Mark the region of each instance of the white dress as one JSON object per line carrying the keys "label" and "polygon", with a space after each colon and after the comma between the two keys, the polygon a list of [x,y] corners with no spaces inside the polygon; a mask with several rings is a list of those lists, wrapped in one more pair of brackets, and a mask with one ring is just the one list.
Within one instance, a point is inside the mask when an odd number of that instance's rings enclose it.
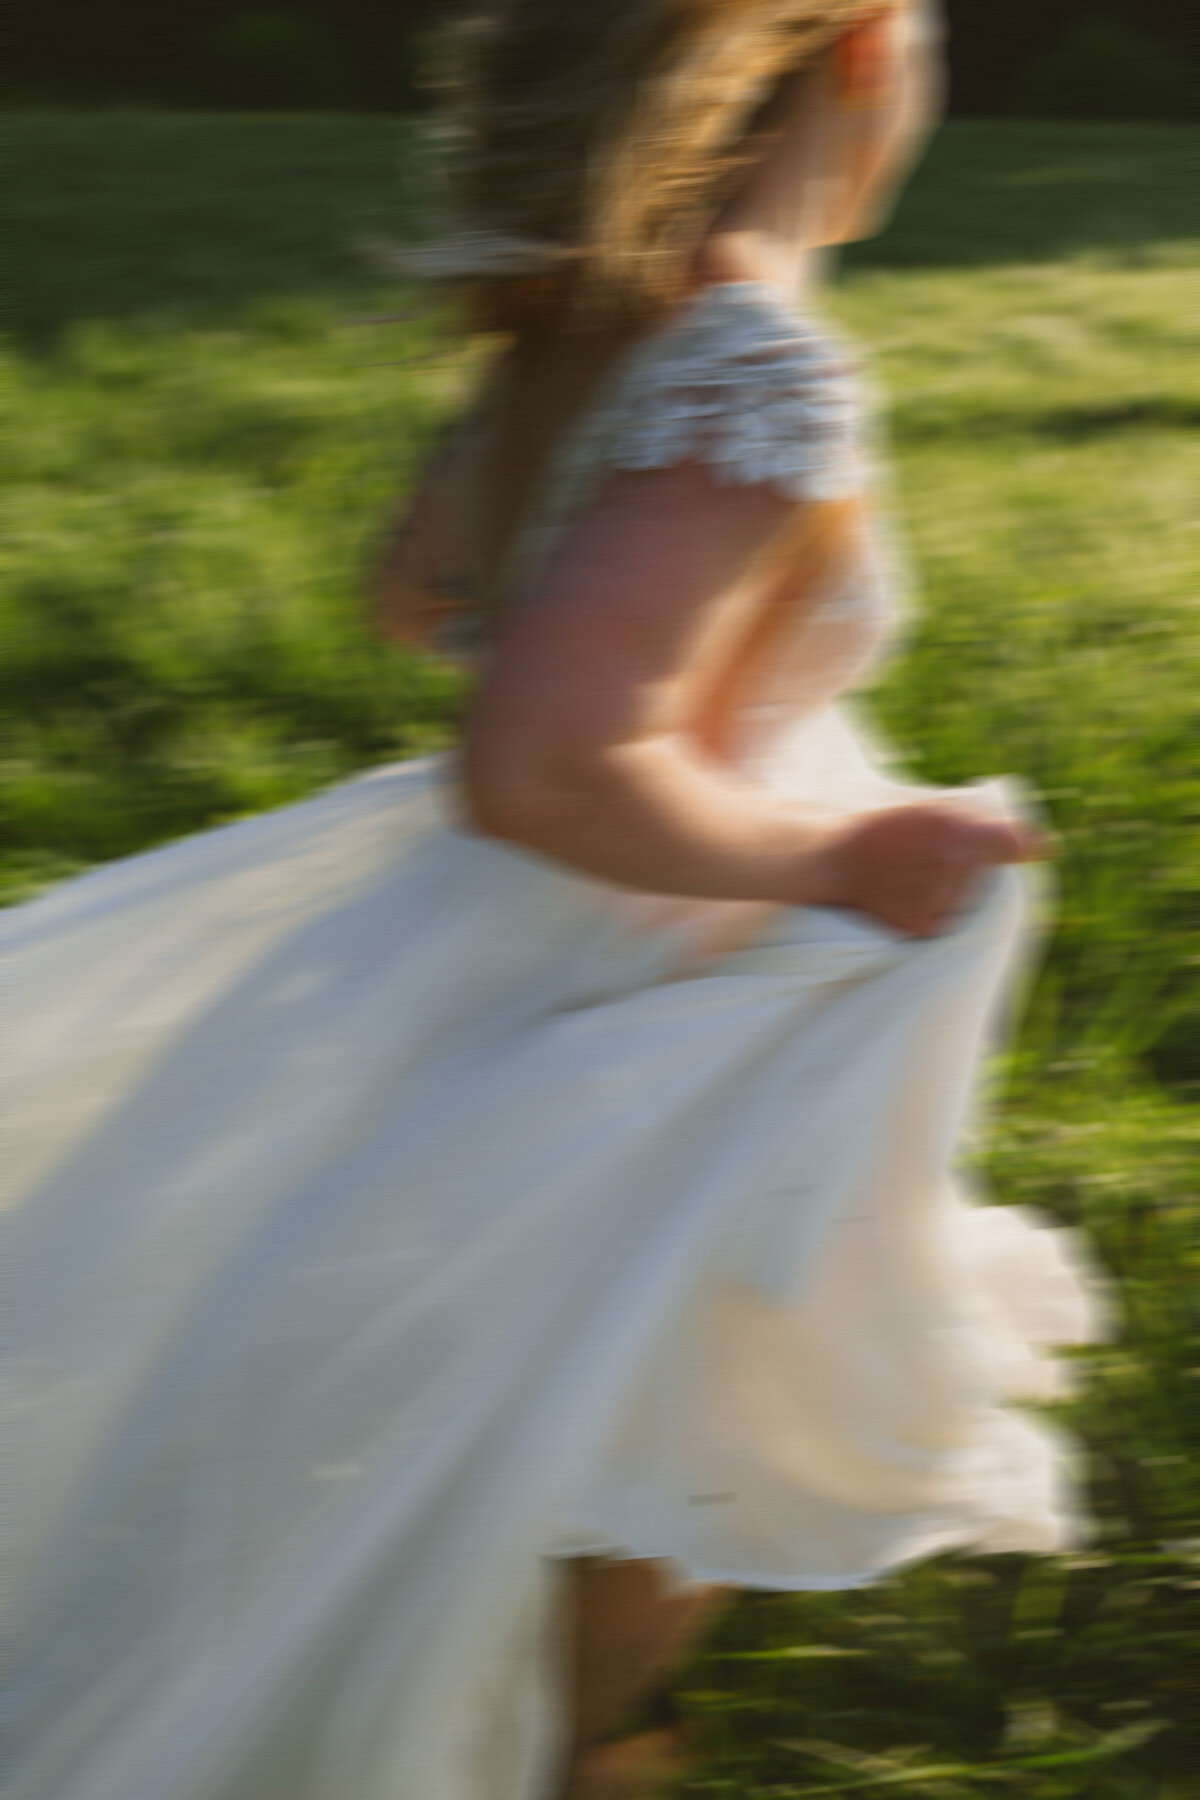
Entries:
{"label": "white dress", "polygon": [[[1077,1530],[1068,1445],[1011,1401],[1055,1392],[1047,1343],[1086,1339],[1097,1327],[1091,1280],[1075,1246],[1024,1210],[971,1204],[949,1173],[978,1062],[1027,933],[1025,873],[991,871],[950,931],[915,941],[848,912],[679,901],[621,889],[463,830],[453,811],[452,758],[429,757],[372,771],[301,803],[98,869],[10,912],[8,1180],[20,1201],[8,1254],[16,1337],[11,1555],[20,1675],[11,1800],[544,1800],[557,1747],[561,1556],[587,1550],[670,1559],[680,1577],[789,1589],[845,1587],[948,1547],[1052,1550]],[[603,469],[706,459],[723,481],[769,481],[792,495],[850,493],[864,479],[863,410],[845,350],[759,283],[710,288],[627,360],[575,434],[528,554],[540,555]],[[876,550],[808,624],[790,674],[745,711],[743,764],[757,779],[808,804],[844,814],[925,795],[886,773],[837,697],[879,651],[890,595],[889,557]],[[1012,795],[990,783],[968,797],[1003,810]]]}

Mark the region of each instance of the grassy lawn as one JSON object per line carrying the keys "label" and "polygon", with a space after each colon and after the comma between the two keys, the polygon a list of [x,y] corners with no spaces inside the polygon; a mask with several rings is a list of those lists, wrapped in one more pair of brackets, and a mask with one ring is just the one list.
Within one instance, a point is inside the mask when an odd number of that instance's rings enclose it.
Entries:
{"label": "grassy lawn", "polygon": [[[1085,1358],[1086,1394],[1063,1414],[1085,1440],[1098,1532],[1084,1552],[1056,1558],[941,1559],[857,1595],[746,1597],[690,1672],[684,1696],[711,1753],[687,1792],[739,1800],[880,1792],[956,1800],[1194,1800],[1200,1756],[1200,1540],[1194,1480],[1200,1340],[1195,1182],[1200,1065],[1197,630],[1200,361],[1187,337],[1197,267],[1192,176],[1198,134],[1187,128],[955,122],[944,131],[886,234],[848,254],[829,307],[870,349],[888,396],[895,490],[921,598],[906,647],[867,702],[911,768],[941,782],[1011,771],[1035,785],[1062,840],[1056,929],[977,1158],[995,1194],[1085,1225],[1125,1296],[1121,1338]],[[42,114],[14,119],[11,266],[26,271],[7,311],[2,574],[4,743],[0,755],[3,877],[14,900],[77,867],[301,795],[342,772],[446,742],[460,697],[454,679],[366,637],[360,618],[361,572],[382,519],[467,376],[439,318],[370,322],[409,303],[363,263],[363,241],[421,229],[432,158],[412,126],[381,119]]]}

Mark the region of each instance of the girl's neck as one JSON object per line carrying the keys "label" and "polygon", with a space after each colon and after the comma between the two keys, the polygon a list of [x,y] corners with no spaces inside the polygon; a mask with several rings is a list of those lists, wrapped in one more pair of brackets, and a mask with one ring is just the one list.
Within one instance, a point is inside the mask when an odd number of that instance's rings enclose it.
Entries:
{"label": "girl's neck", "polygon": [[745,227],[732,229],[720,228],[710,234],[700,247],[692,268],[696,287],[744,281],[764,282],[776,288],[789,305],[807,305],[819,286],[825,271],[826,255],[824,249],[782,239],[768,231]]}
{"label": "girl's neck", "polygon": [[775,286],[789,304],[807,304],[824,273],[824,247],[839,240],[827,216],[831,195],[826,166],[826,120],[831,73],[826,60],[784,83],[775,102],[778,114],[776,133],[764,155],[747,173],[714,222],[697,255],[694,267],[698,284],[744,280],[765,281]]}

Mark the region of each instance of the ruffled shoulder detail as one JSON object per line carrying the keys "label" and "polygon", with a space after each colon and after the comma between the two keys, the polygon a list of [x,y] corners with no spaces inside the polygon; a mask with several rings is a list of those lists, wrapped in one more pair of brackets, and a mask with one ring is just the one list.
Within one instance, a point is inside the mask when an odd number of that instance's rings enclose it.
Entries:
{"label": "ruffled shoulder detail", "polygon": [[793,312],[766,282],[734,282],[708,286],[674,321],[635,354],[619,382],[606,415],[602,461],[610,467],[631,470],[661,469],[693,460],[705,463],[722,484],[768,484],[789,499],[838,499],[861,491],[866,483],[863,399],[856,362],[824,326]]}

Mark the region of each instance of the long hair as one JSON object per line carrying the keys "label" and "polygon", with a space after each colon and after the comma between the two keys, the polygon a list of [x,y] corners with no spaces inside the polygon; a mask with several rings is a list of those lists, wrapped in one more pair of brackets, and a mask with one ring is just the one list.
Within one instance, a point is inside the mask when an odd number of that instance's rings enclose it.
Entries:
{"label": "long hair", "polygon": [[499,335],[501,349],[487,386],[488,444],[477,549],[482,584],[492,600],[502,591],[504,565],[558,439],[622,348],[684,295],[697,250],[746,167],[767,148],[773,124],[771,101],[784,78],[812,63],[836,37],[881,10],[881,0],[502,0],[488,20],[474,26],[457,105],[460,136],[456,227],[424,257],[424,272],[452,285],[464,298],[469,329]]}

